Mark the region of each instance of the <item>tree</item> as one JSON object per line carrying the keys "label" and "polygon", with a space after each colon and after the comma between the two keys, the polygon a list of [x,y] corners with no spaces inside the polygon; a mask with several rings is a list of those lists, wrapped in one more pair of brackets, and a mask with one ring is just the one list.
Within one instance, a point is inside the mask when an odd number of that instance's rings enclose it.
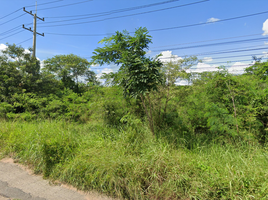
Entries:
{"label": "tree", "polygon": [[100,85],[100,83],[97,78],[96,73],[94,71],[90,71],[88,68],[85,72],[84,77],[85,75],[85,80],[89,83],[91,83],[93,85]]}
{"label": "tree", "polygon": [[189,78],[189,74],[185,71],[188,69],[199,62],[196,56],[187,57],[179,59],[172,55],[170,61],[166,62],[164,62],[162,70],[163,75],[164,73],[165,78],[165,82],[167,86],[175,85],[175,82],[180,78],[185,79]]}
{"label": "tree", "polygon": [[[123,87],[125,96],[129,96],[135,98],[140,97],[148,119],[151,130],[154,136],[154,128],[152,112],[152,106],[149,94],[152,91],[157,90],[158,85],[163,84],[163,77],[161,76],[160,69],[162,67],[162,63],[156,58],[154,59],[146,57],[146,50],[151,42],[151,36],[149,36],[146,28],[140,28],[135,31],[134,36],[130,36],[126,31],[122,32],[116,32],[116,34],[110,37],[107,37],[100,41],[100,43],[104,44],[104,47],[95,49],[92,58],[92,62],[100,65],[113,63],[119,65],[120,65],[119,72],[122,76],[118,83]],[[149,107],[146,104],[148,101]]]}
{"label": "tree", "polygon": [[70,55],[57,55],[52,58],[48,59],[44,62],[45,65],[44,70],[52,73],[56,74],[57,77],[61,79],[64,85],[64,87],[74,89],[77,93],[78,91],[78,87],[79,77],[85,75],[85,73],[89,66],[89,62],[85,59],[73,54],[68,54]]}
{"label": "tree", "polygon": [[268,73],[268,62],[264,62],[262,64],[259,59],[259,61],[256,61],[256,59],[253,59],[257,62],[255,64],[245,69],[247,75],[248,74],[252,74],[256,76],[262,80],[263,81],[267,81]]}
{"label": "tree", "polygon": [[[173,55],[169,58],[171,59],[167,62],[163,62],[163,66],[161,70],[165,80],[165,84],[162,85],[160,91],[159,96],[157,99],[156,103],[158,106],[158,110],[162,109],[161,106],[162,98],[165,97],[165,104],[163,108],[163,111],[162,117],[160,116],[159,115],[159,120],[162,121],[166,117],[167,111],[167,107],[169,102],[172,98],[172,92],[171,88],[175,86],[175,82],[180,78],[185,79],[189,79],[191,75],[191,74],[185,71],[194,65],[197,64],[198,60],[196,56],[181,58],[180,59]],[[160,115],[160,111],[158,113]]]}
{"label": "tree", "polygon": [[5,94],[10,93],[10,89],[12,84],[16,86],[19,90],[24,89],[28,92],[38,91],[38,81],[40,78],[40,62],[34,58],[31,57],[31,49],[27,50],[20,46],[13,45],[7,44],[7,48],[2,51],[1,62],[1,75],[4,76],[2,80],[5,80],[0,84],[2,84],[2,88],[5,87]]}

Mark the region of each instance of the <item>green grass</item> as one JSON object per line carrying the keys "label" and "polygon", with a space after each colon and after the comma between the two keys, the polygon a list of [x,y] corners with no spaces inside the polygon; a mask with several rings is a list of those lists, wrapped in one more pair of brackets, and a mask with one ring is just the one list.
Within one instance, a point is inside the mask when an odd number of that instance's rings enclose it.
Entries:
{"label": "green grass", "polygon": [[95,190],[116,197],[128,199],[255,199],[268,199],[268,150],[256,144],[245,144],[241,142],[235,145],[227,144],[223,145],[217,144],[202,145],[190,150],[182,146],[176,148],[165,140],[160,138],[154,140],[147,127],[136,122],[129,127],[119,129],[105,126],[99,123],[95,123],[81,125],[59,121],[27,122],[10,122],[0,121],[0,149],[2,157],[9,155],[16,158],[22,163],[32,166],[36,173],[42,173],[45,177],[67,183],[84,190]]}

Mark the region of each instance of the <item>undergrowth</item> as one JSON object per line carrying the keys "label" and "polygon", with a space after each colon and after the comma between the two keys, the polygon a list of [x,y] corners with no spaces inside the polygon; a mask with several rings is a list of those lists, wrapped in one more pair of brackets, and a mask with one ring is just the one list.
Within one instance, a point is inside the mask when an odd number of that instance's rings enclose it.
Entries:
{"label": "undergrowth", "polygon": [[[112,128],[99,123],[83,124],[68,123],[63,121],[21,122],[11,122],[1,121],[0,138],[0,149],[2,157],[11,155],[21,162],[33,167],[34,171],[49,179],[62,181],[83,190],[95,190],[116,197],[127,199],[255,199],[268,199],[268,153],[266,148],[257,144],[245,143],[241,141],[235,144],[211,142],[205,145],[197,139],[192,147],[183,142],[176,146],[163,137],[153,138],[148,128],[138,120],[134,120],[132,125]],[[183,135],[178,135],[184,142]]]}

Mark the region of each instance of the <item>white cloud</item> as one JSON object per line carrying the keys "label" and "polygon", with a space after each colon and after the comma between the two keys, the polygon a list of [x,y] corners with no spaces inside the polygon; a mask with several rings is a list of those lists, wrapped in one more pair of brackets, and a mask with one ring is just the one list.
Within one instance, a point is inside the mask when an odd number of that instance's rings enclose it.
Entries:
{"label": "white cloud", "polygon": [[172,51],[164,51],[160,53],[163,55],[158,58],[161,62],[165,63],[170,62],[175,62],[182,59],[182,58],[177,55],[172,55]]}
{"label": "white cloud", "polygon": [[266,58],[268,57],[268,52],[261,52],[263,53],[263,57]]}
{"label": "white cloud", "polygon": [[97,74],[97,78],[100,78],[104,73],[108,73],[113,72],[113,70],[109,68],[104,68],[101,72]]}
{"label": "white cloud", "polygon": [[212,57],[205,57],[201,60],[204,62],[209,62],[213,61]]}
{"label": "white cloud", "polygon": [[244,73],[246,68],[254,64],[255,63],[247,64],[239,62],[237,62],[234,64],[229,68],[228,67],[228,72],[232,74],[242,74]]}
{"label": "white cloud", "polygon": [[207,23],[211,23],[219,21],[220,19],[212,17],[213,18],[209,18],[207,21]]}
{"label": "white cloud", "polygon": [[92,64],[91,67],[97,67],[101,65],[98,64]]}
{"label": "white cloud", "polygon": [[268,42],[264,42],[265,45],[268,45]]}
{"label": "white cloud", "polygon": [[211,72],[213,71],[217,71],[220,69],[216,68],[219,66],[215,65],[211,65],[203,63],[198,63],[196,66],[196,67],[188,69],[188,70],[185,71],[188,73],[192,72],[197,73],[201,73],[207,71]]}
{"label": "white cloud", "polygon": [[104,79],[100,79],[100,78],[104,73],[108,74],[107,73],[113,72],[113,70],[109,68],[104,68],[101,72],[97,74],[97,80],[101,82],[102,85],[103,83],[104,85],[105,81]]}
{"label": "white cloud", "polygon": [[0,44],[0,51],[5,50],[7,47],[5,44]]}
{"label": "white cloud", "polygon": [[42,60],[41,62],[40,60],[40,67],[41,69],[44,68],[44,61],[46,60]]}
{"label": "white cloud", "polygon": [[2,55],[2,51],[6,49],[8,47],[4,44],[0,44],[0,55]]}
{"label": "white cloud", "polygon": [[27,49],[26,50],[25,48],[24,53],[28,54],[31,54],[31,52]]}
{"label": "white cloud", "polygon": [[148,55],[149,55],[153,52],[150,50],[145,53]]}
{"label": "white cloud", "polygon": [[263,23],[263,27],[262,30],[264,31],[263,35],[268,35],[268,19]]}
{"label": "white cloud", "polygon": [[189,85],[189,82],[186,80],[177,80],[175,83],[175,85]]}

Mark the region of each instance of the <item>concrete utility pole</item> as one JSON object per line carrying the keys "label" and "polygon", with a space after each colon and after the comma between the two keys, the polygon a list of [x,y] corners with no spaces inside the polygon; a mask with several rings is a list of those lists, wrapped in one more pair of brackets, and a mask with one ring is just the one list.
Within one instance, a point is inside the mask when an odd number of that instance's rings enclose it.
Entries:
{"label": "concrete utility pole", "polygon": [[25,10],[25,6],[23,9],[23,11],[24,11],[29,14],[33,16],[34,17],[33,26],[33,31],[30,26],[30,28],[26,28],[24,25],[24,23],[22,27],[25,29],[30,31],[33,32],[33,50],[32,57],[35,58],[36,58],[36,34],[43,36],[44,36],[44,33],[40,34],[41,33],[36,32],[37,27],[36,24],[37,18],[43,21],[44,21],[44,18],[39,18],[37,15],[37,2],[36,5],[36,11],[34,15],[31,10],[30,12],[29,12]]}

